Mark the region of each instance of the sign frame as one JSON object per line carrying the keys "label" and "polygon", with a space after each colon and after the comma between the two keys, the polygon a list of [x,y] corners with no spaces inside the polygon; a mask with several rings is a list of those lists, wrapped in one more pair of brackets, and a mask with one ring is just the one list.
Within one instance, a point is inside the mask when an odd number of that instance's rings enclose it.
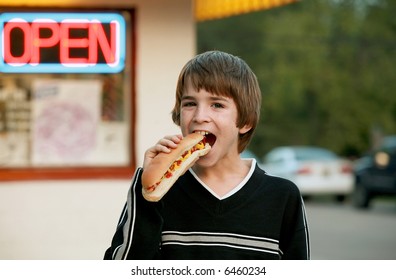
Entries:
{"label": "sign frame", "polygon": [[[0,73],[120,73],[125,67],[126,31],[126,25],[125,20],[121,14],[110,12],[97,13],[81,12],[68,13],[64,12],[57,13],[41,12],[35,13],[19,12],[0,13]],[[33,23],[47,22],[45,23],[56,23],[60,24],[69,22],[110,24],[115,22],[115,41],[115,62],[110,64],[104,63],[77,63],[73,64],[51,63],[20,63],[14,64],[5,62],[4,45],[5,47],[4,28],[5,24],[10,22]]]}

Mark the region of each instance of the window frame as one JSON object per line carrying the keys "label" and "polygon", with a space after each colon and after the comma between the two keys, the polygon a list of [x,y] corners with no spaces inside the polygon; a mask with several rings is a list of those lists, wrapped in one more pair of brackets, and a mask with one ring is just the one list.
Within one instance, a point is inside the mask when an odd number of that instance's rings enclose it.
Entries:
{"label": "window frame", "polygon": [[[130,22],[125,26],[130,35],[127,39],[126,46],[130,46],[126,51],[126,57],[130,56],[125,62],[125,68],[130,68],[130,84],[128,84],[129,92],[124,92],[124,95],[128,96],[129,112],[125,117],[128,123],[129,135],[129,143],[128,147],[129,155],[129,164],[121,166],[105,166],[107,165],[94,166],[40,167],[14,167],[0,166],[0,181],[44,180],[67,180],[90,179],[125,179],[130,178],[136,167],[136,80],[136,14],[136,8],[86,8],[77,7],[69,8],[25,8],[3,7],[2,12],[35,12],[55,12],[64,13],[76,11],[85,13],[110,12],[124,12],[128,13],[130,17]],[[41,75],[38,73],[32,75]]]}

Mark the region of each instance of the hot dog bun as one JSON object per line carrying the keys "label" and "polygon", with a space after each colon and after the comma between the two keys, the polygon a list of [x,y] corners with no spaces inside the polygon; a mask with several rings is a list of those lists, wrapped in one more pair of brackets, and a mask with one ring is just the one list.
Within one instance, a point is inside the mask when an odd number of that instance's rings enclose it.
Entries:
{"label": "hot dog bun", "polygon": [[[143,171],[142,178],[142,193],[144,198],[149,201],[155,202],[160,200],[169,190],[179,177],[185,173],[200,157],[207,154],[211,148],[209,144],[205,143],[204,136],[197,133],[193,133],[184,137],[180,142],[177,147],[169,153],[161,153],[157,155]],[[187,152],[193,150],[193,153]]]}

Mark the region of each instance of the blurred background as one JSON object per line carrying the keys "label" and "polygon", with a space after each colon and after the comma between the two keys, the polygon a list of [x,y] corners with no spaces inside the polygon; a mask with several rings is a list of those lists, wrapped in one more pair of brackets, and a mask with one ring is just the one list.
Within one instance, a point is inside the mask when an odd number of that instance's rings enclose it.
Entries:
{"label": "blurred background", "polygon": [[[66,0],[55,3],[46,0],[0,1],[0,31],[4,32],[0,44],[0,145],[0,259],[101,259],[105,250],[110,244],[135,168],[141,164],[144,151],[164,135],[179,132],[170,117],[177,77],[182,66],[197,53],[215,49],[229,52],[244,59],[257,75],[263,95],[261,118],[254,137],[243,157],[254,157],[265,171],[271,174],[288,178],[296,183],[304,197],[309,221],[313,259],[396,259],[396,99],[394,80],[396,76],[396,2],[391,0],[208,0],[148,0],[142,1]],[[77,13],[83,13],[90,19],[93,13],[99,12],[105,36],[97,45],[99,52],[96,65],[82,69],[62,68],[66,56],[59,55],[62,37],[56,37],[54,29],[42,27],[39,33],[7,24],[21,18],[34,30],[31,18],[38,18],[42,12],[55,19],[60,29],[62,24],[55,14],[65,12],[70,19]],[[29,57],[26,42],[34,37],[41,42],[40,61],[33,63],[27,59],[22,65],[11,61]],[[115,17],[121,26],[125,25],[125,32],[117,33],[119,45],[111,45],[113,32],[103,14],[121,15],[122,19]],[[117,64],[118,70],[97,70],[96,66],[108,66],[106,51],[124,50]],[[89,32],[80,26],[68,34],[72,43],[89,37]],[[69,57],[88,58],[87,46],[73,45]],[[37,70],[48,66],[57,66],[44,71]],[[107,41],[109,49],[102,48]]]}
{"label": "blurred background", "polygon": [[305,199],[311,229],[312,247],[312,257],[322,259],[396,259],[396,136],[396,95],[395,90],[396,62],[396,1],[387,0],[305,0],[279,8],[261,11],[221,19],[197,22],[197,42],[198,52],[214,49],[224,50],[242,57],[251,67],[256,74],[262,90],[263,100],[260,124],[245,156],[255,157],[264,170],[272,174],[290,179],[296,183]]}
{"label": "blurred background", "polygon": [[345,157],[355,158],[378,145],[382,136],[395,133],[396,129],[396,101],[394,79],[396,75],[395,58],[395,41],[396,37],[394,13],[396,9],[396,3],[392,1],[378,0],[363,0],[355,1],[329,0],[311,1],[307,0],[277,8],[218,20],[199,22],[197,26],[197,40],[198,52],[213,49],[221,49],[243,57],[255,72],[259,80],[263,95],[263,103],[261,124],[250,147],[257,155],[263,155],[276,145],[316,145],[328,148]]}

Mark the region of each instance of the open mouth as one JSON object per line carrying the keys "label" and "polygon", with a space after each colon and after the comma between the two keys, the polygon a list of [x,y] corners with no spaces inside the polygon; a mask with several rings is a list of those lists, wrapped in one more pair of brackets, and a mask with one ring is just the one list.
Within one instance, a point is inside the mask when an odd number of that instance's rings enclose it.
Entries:
{"label": "open mouth", "polygon": [[208,133],[210,134],[205,135],[205,139],[208,144],[212,147],[215,144],[216,140],[216,136],[214,134]]}
{"label": "open mouth", "polygon": [[216,136],[213,134],[209,132],[205,131],[194,131],[194,133],[198,133],[204,136],[205,142],[208,143],[211,147],[215,144],[216,140]]}

